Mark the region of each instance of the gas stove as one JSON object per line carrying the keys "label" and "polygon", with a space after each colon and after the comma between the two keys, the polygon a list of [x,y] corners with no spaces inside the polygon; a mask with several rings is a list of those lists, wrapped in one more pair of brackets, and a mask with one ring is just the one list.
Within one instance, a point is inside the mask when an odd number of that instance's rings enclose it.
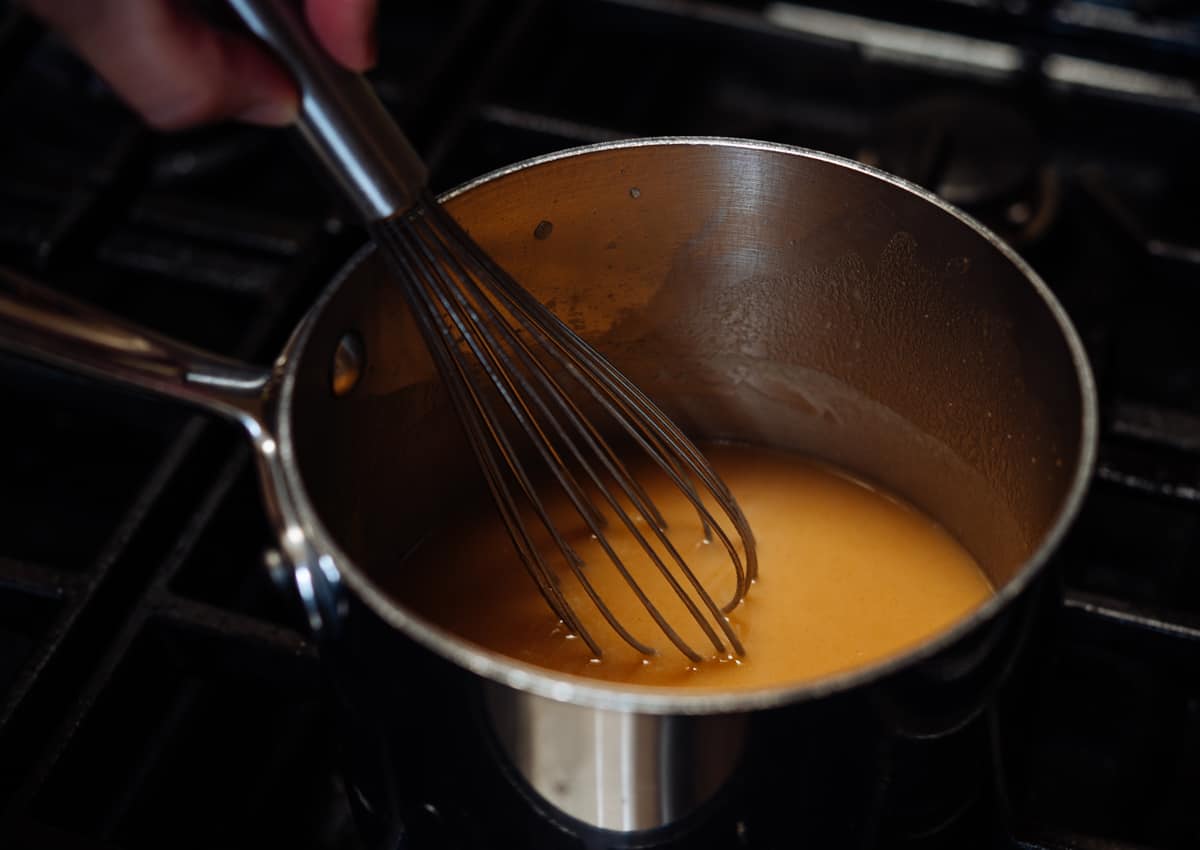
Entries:
{"label": "gas stove", "polygon": [[[815,148],[867,161],[928,187],[977,216],[1015,246],[1056,292],[1085,338],[1103,404],[1100,461],[1082,516],[1055,561],[1053,610],[1026,666],[987,713],[990,763],[978,766],[979,780],[935,799],[888,789],[880,846],[1167,850],[1200,845],[1200,473],[1200,227],[1194,199],[1200,195],[1200,11],[1191,3],[1147,0],[923,0],[815,5],[666,0],[450,0],[437,4],[384,4],[377,88],[428,160],[438,189],[514,161],[578,144],[642,135],[695,134],[751,137]],[[6,357],[0,360],[0,766],[0,845],[7,847],[487,848],[470,811],[430,812],[437,824],[369,843],[355,833],[322,671],[300,619],[271,584],[260,562],[269,537],[248,452],[232,428],[174,407]],[[227,125],[167,136],[148,132],[62,45],[7,2],[0,5],[0,260],[76,296],[222,354],[267,363],[333,271],[364,238],[306,167],[287,133]],[[734,827],[703,846],[776,847]]]}

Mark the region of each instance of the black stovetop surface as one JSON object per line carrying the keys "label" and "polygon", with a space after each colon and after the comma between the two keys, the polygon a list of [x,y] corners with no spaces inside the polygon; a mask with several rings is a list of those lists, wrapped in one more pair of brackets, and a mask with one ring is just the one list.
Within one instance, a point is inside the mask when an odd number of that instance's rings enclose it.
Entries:
{"label": "black stovetop surface", "polygon": [[[925,0],[900,4],[850,2],[831,9],[786,4],[610,0],[495,2],[388,5],[377,85],[431,164],[436,189],[540,152],[631,135],[700,134],[754,137],[817,148],[873,162],[937,189],[1006,235],[1056,291],[1080,329],[1095,367],[1103,404],[1101,460],[1082,517],[1054,564],[1061,601],[1030,672],[1011,686],[993,724],[991,779],[963,805],[912,823],[890,840],[901,847],[1179,848],[1200,846],[1200,357],[1200,168],[1200,12],[1185,2]],[[259,563],[269,537],[247,452],[232,429],[177,408],[3,357],[0,383],[0,846],[97,848],[356,847],[329,727],[329,711],[314,651]],[[340,217],[283,132],[226,126],[164,137],[147,132],[67,51],[0,0],[0,261],[146,324],[222,353],[267,363],[331,272],[363,238]]]}

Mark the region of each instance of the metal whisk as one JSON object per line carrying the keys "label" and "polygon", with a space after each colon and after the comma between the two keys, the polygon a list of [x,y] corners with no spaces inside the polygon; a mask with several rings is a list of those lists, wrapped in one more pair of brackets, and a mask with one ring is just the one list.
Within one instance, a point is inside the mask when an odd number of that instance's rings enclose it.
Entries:
{"label": "metal whisk", "polygon": [[[754,540],[746,520],[727,487],[688,438],[642,392],[495,263],[426,191],[423,164],[363,78],[337,67],[318,46],[289,0],[228,0],[250,29],[269,45],[297,79],[301,94],[299,125],[308,143],[359,211],[397,277],[463,425],[519,556],[551,609],[599,657],[603,650],[565,597],[544,551],[535,544],[525,518],[531,512],[602,617],[622,639],[643,654],[655,655],[655,648],[629,632],[595,589],[586,566],[550,518],[538,487],[559,487],[645,610],[675,647],[695,662],[704,657],[680,635],[616,553],[606,532],[609,515],[630,535],[718,653],[745,651],[725,615],[743,599],[757,572]],[[719,606],[672,542],[660,512],[605,437],[608,432],[639,447],[669,479],[697,513],[707,538],[724,547],[736,577],[732,598]],[[544,467],[544,476],[530,471],[525,457]],[[588,417],[583,407],[600,411]]]}

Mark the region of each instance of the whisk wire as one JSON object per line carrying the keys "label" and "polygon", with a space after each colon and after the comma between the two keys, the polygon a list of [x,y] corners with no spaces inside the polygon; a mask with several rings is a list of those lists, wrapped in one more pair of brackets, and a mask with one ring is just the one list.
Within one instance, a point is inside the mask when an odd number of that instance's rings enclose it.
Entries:
{"label": "whisk wire", "polygon": [[[439,369],[446,375],[458,374],[460,381],[446,380],[452,402],[459,411],[473,450],[480,459],[488,484],[523,563],[552,610],[597,653],[599,647],[579,621],[562,595],[557,582],[517,515],[516,507],[508,485],[500,471],[491,445],[483,432],[487,430],[505,455],[514,456],[506,437],[494,427],[489,403],[477,393],[467,377],[465,364],[452,355],[453,347],[439,344],[439,335],[448,340],[450,331],[423,312],[414,310],[420,328]],[[390,259],[399,265],[407,285],[416,285],[425,275],[421,266],[398,239]]]}
{"label": "whisk wire", "polygon": [[[524,326],[544,342],[550,342],[578,368],[595,368],[605,379],[606,386],[611,384],[614,398],[655,423],[655,429],[673,444],[672,448],[685,456],[693,470],[704,476],[705,486],[729,502],[725,506],[731,520],[739,521],[743,532],[749,533],[749,527],[723,481],[713,472],[699,450],[649,398],[591,346],[565,328],[560,333],[551,335],[544,331],[561,327],[561,320],[519,284],[470,238],[454,218],[431,199],[429,214],[439,219],[439,226],[453,235],[458,246],[465,249],[473,259],[497,285],[496,292],[514,312],[519,311],[526,321]],[[592,389],[591,382],[575,371],[574,375],[585,387]],[[622,415],[628,415],[631,409],[622,409]],[[752,535],[748,535],[748,542],[752,542]]]}
{"label": "whisk wire", "polygon": [[[645,517],[655,517],[657,512],[644,492],[629,475],[612,450],[592,427],[542,363],[498,315],[486,296],[479,289],[478,280],[492,284],[492,295],[505,302],[503,285],[516,286],[504,273],[495,268],[490,276],[475,276],[460,266],[462,276],[456,280],[476,297],[481,308],[499,322],[495,327],[532,372],[541,378],[550,395],[563,409],[576,413],[574,417],[568,416],[623,493]],[[641,533],[568,435],[563,432],[556,418],[545,407],[540,395],[524,381],[522,373],[515,372],[524,387],[536,401],[610,506],[705,633],[718,653],[724,653],[726,648],[708,622],[650,543]],[[739,640],[725,616],[665,533],[665,522],[657,520],[650,523],[659,541],[685,576],[738,654],[743,653]],[[691,659],[699,660],[698,654],[686,646],[608,545],[607,540],[593,527],[593,533],[646,610],[672,642]],[[677,486],[686,491],[699,510],[707,533],[710,516],[681,472],[673,467],[669,470]],[[529,330],[538,337],[543,326],[530,324]],[[570,499],[580,508],[577,495],[568,488]],[[483,326],[478,329],[491,341],[487,328]],[[431,238],[444,239],[439,233],[430,232]],[[458,265],[457,257],[447,261]],[[584,379],[571,369],[581,383]],[[547,319],[546,326],[554,325]],[[656,447],[663,458],[661,447]]]}
{"label": "whisk wire", "polygon": [[[463,419],[470,420],[480,419],[499,445],[504,463],[517,481],[521,491],[593,604],[618,635],[643,654],[654,654],[653,648],[634,637],[616,617],[581,569],[583,562],[561,535],[547,513],[504,430],[494,424],[499,421],[491,404],[475,390],[469,378],[469,368],[462,359],[459,341],[464,341],[478,359],[497,367],[494,352],[481,345],[461,315],[450,309],[444,289],[447,285],[454,292],[456,282],[442,278],[442,273],[425,245],[410,232],[400,231],[393,242],[407,258],[406,273],[416,272],[416,277],[407,279],[406,286],[419,279],[426,293],[442,306],[451,324],[431,322],[429,326],[435,335],[427,342],[455,363],[455,371],[469,387],[472,405],[456,404]],[[569,610],[569,605],[558,590],[556,577],[546,565],[537,547],[531,543],[510,490],[504,481],[490,446],[485,441],[481,447],[472,446],[477,453],[482,451],[489,474],[497,478],[499,487],[493,487],[493,496],[503,503],[502,518],[512,534],[520,535],[525,545],[516,547],[524,562],[530,551],[536,553],[535,582],[540,577],[551,584],[554,596]],[[519,398],[509,380],[513,373],[502,369],[488,369],[489,373],[513,415],[531,438],[539,432],[530,421],[527,408],[515,401]],[[543,458],[551,469],[569,476],[560,458]],[[587,522],[591,520],[590,505],[576,505]],[[560,617],[574,631],[579,619],[572,613],[572,617]],[[585,641],[598,657],[602,651],[588,636]],[[560,478],[560,483],[568,492],[579,487]],[[540,450],[550,450],[544,439],[534,441]],[[599,526],[593,525],[593,533],[600,534]]]}
{"label": "whisk wire", "polygon": [[[739,656],[745,652],[726,614],[745,594],[758,566],[749,527],[725,486],[690,441],[639,390],[488,257],[437,202],[427,198],[405,217],[376,224],[375,237],[398,267],[420,329],[443,376],[519,556],[552,611],[599,656],[601,650],[563,594],[558,579],[531,538],[505,469],[597,610],[620,637],[643,654],[654,654],[653,648],[633,636],[613,614],[586,575],[586,566],[553,523],[488,397],[474,385],[480,372],[549,471],[623,580],[666,637],[691,661],[703,660],[660,611],[621,560],[603,532],[607,520],[564,460],[568,456],[653,564],[719,654],[726,650],[713,621]],[[707,540],[718,539],[733,563],[736,583],[731,603],[719,607],[667,534],[666,524],[652,500],[543,360],[547,356],[582,388],[658,466],[695,509]],[[712,495],[742,541],[746,561],[698,493],[693,478]],[[699,606],[625,508],[626,503],[645,519],[653,537],[699,599]],[[513,326],[513,321],[540,347],[537,354]]]}
{"label": "whisk wire", "polygon": [[[572,333],[551,334],[546,331],[558,328],[559,319],[520,286],[463,233],[451,216],[439,207],[435,214],[447,219],[443,227],[457,232],[472,258],[487,272],[489,280],[495,284],[495,293],[512,311],[526,319],[522,324],[544,344],[554,346],[563,356],[563,363],[576,379],[659,465],[691,502],[701,519],[707,539],[713,528],[734,564],[736,576],[735,589],[729,602],[720,608],[725,614],[734,608],[746,594],[749,584],[757,575],[757,561],[748,524],[725,485],[712,471],[699,451],[656,406],[601,355]],[[743,567],[735,545],[699,498],[685,474],[671,461],[668,447],[686,459],[690,468],[715,495],[738,532],[746,547],[747,567]],[[694,576],[689,575],[690,584],[703,596],[708,593]],[[592,366],[594,380],[588,380],[579,371]],[[685,575],[691,569],[683,564]],[[643,415],[648,422],[642,425]]]}
{"label": "whisk wire", "polygon": [[[634,522],[623,509],[546,404],[543,392],[567,409],[565,392],[540,362],[500,317],[465,269],[460,266],[450,293],[467,312],[466,323],[459,316],[451,319],[465,335],[469,323],[471,332],[478,335],[482,347],[477,347],[473,335],[469,343],[474,351],[482,350],[497,368],[488,373],[502,376],[508,388],[515,390],[512,381],[519,383],[524,395],[514,392],[505,398],[528,398],[533,402],[633,536],[637,540],[694,618],[698,621],[718,652],[725,652],[725,647],[655,551],[637,530]],[[574,477],[570,475],[543,430],[534,424],[528,406],[522,403],[519,410],[512,409],[527,436],[534,440],[537,449],[600,545],[640,602],[671,642],[693,661],[702,661],[702,656],[690,647],[657,608],[612,548],[598,523],[593,520],[594,509]],[[499,345],[492,328],[503,338],[509,348],[539,380],[540,390],[529,382],[525,372],[512,368],[512,362],[502,362],[504,349]],[[601,458],[612,452],[600,442],[592,447]],[[644,654],[653,654],[653,649],[627,637]],[[430,238],[436,238],[436,234],[424,233],[420,224],[414,224],[414,230]],[[469,306],[463,293],[474,295],[478,303]],[[566,546],[551,528],[561,549]],[[451,256],[446,263],[459,266]],[[634,499],[627,486],[624,495]],[[572,420],[577,424],[584,421],[577,416]],[[680,565],[684,566],[682,559],[675,554]],[[581,431],[585,441],[590,436]]]}
{"label": "whisk wire", "polygon": [[[696,511],[706,539],[718,538],[735,566],[734,604],[743,597],[757,570],[753,539],[737,505],[698,451],[653,404],[599,355],[499,268],[427,192],[425,166],[363,78],[336,67],[289,4],[236,0],[232,8],[294,75],[304,97],[298,120],[307,142],[356,207],[394,270],[521,560],[552,611],[598,656],[601,650],[562,591],[563,572],[551,568],[525,522],[530,511],[544,527],[576,579],[617,635],[641,652],[654,652],[621,625],[588,578],[586,565],[551,520],[522,461],[540,457],[621,576],[669,639],[692,660],[700,659],[638,585],[601,530],[607,521],[602,502],[617,516],[720,652],[724,646],[709,620],[715,621],[739,654],[743,651],[729,622],[668,537],[664,517],[602,436],[607,430],[593,428],[563,385],[574,381],[663,472]],[[741,538],[747,564],[705,502],[713,500]],[[650,536],[638,531],[631,509],[654,531]],[[668,559],[684,575],[691,594],[667,565]],[[594,501],[583,486],[589,480],[601,497]]]}

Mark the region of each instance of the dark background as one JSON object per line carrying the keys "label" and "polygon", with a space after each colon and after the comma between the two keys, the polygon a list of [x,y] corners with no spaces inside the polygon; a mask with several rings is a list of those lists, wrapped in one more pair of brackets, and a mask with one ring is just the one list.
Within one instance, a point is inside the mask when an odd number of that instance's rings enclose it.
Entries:
{"label": "dark background", "polygon": [[[993,757],[977,787],[888,838],[895,846],[983,846],[1033,848],[1183,848],[1200,846],[1200,225],[1196,200],[1200,185],[1200,16],[1191,2],[846,2],[834,10],[747,2],[443,0],[384,4],[378,89],[430,163],[435,189],[547,150],[636,135],[697,133],[764,138],[861,158],[932,187],[1008,237],[1057,292],[1081,330],[1101,386],[1103,443],[1097,477],[1079,523],[1055,564],[1058,602],[1031,669],[1011,687],[990,726]],[[319,667],[296,614],[269,583],[259,561],[268,536],[246,450],[232,429],[173,407],[8,358],[0,359],[0,847],[160,848],[354,847]],[[222,353],[267,363],[331,272],[364,237],[342,217],[285,132],[224,125],[170,136],[149,133],[59,43],[0,0],[0,261],[136,320]]]}

